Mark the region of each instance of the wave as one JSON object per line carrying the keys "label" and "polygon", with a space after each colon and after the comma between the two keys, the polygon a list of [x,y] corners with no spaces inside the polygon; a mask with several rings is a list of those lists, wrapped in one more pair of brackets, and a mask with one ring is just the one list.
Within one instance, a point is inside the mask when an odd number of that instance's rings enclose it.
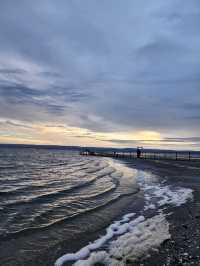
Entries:
{"label": "wave", "polygon": [[[15,201],[11,203],[6,204],[5,207],[8,208],[13,207],[17,205],[24,205],[28,204],[39,203],[40,201],[47,202],[48,202],[49,199],[54,199],[58,197],[60,197],[64,194],[66,194],[73,191],[78,190],[84,187],[89,185],[91,183],[95,181],[97,177],[96,176],[85,182],[71,187],[66,189],[61,189],[51,193],[45,192],[44,194],[36,196],[30,196],[30,198],[22,200],[16,201]],[[23,192],[24,188],[22,191],[19,192]]]}
{"label": "wave", "polygon": [[0,220],[0,225],[2,228],[1,241],[19,237],[23,235],[28,235],[41,230],[47,230],[53,226],[56,226],[86,213],[98,210],[120,199],[120,198],[137,192],[137,189],[131,189],[124,192],[120,191],[121,181],[124,177],[124,173],[118,167],[111,163],[111,160],[97,158],[88,160],[82,159],[82,162],[76,162],[76,159],[63,163],[58,163],[53,170],[51,164],[49,164],[49,169],[40,167],[40,170],[36,169],[28,169],[24,171],[22,177],[17,171],[14,173],[9,172],[9,178],[13,178],[18,182],[11,184],[6,184],[5,179],[5,189],[0,191],[1,202],[0,205],[0,213],[6,218]]}
{"label": "wave", "polygon": [[[66,183],[66,176],[58,180],[53,179],[50,183],[49,180],[42,180],[42,185],[40,180],[34,180],[31,185],[29,183],[23,187],[21,184],[19,188],[12,189],[5,191],[0,191],[0,196],[7,196],[12,198],[17,195],[20,198],[22,194],[24,199],[11,199],[11,201],[1,205],[7,208],[23,205],[38,203],[43,202],[47,202],[51,199],[55,199],[63,196],[63,194],[67,195],[67,194],[76,190],[79,190],[85,187],[90,185],[98,179],[112,174],[117,171],[112,167],[108,167],[108,163],[102,162],[95,162],[94,165],[91,165],[91,172],[89,171],[80,172],[80,169],[73,170],[67,177],[67,179],[73,178],[72,173],[74,174],[75,180],[78,178],[78,181],[74,186],[72,182],[68,188],[64,188],[58,189],[58,183],[60,183],[59,186],[66,186],[65,181]],[[37,191],[42,189],[39,195],[34,195]],[[48,190],[51,188],[57,190],[52,192]],[[39,184],[32,185],[35,182],[39,182]],[[113,182],[115,183],[114,177]]]}
{"label": "wave", "polygon": [[91,213],[95,211],[97,211],[103,208],[112,204],[120,199],[129,195],[137,194],[139,191],[138,189],[130,193],[129,193],[125,195],[117,195],[108,202],[105,203],[90,209],[84,209],[82,212],[76,213],[70,216],[59,219],[50,223],[46,225],[34,227],[30,227],[13,232],[10,232],[2,233],[0,239],[0,243],[11,239],[16,239],[22,236],[26,236],[40,231],[46,230],[51,227],[61,225],[72,219],[79,217],[86,214],[87,213]]}

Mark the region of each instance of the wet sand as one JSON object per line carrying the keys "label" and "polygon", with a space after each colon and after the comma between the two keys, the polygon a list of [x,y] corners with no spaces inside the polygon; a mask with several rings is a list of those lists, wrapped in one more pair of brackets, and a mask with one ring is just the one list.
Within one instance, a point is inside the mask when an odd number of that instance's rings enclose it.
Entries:
{"label": "wet sand", "polygon": [[180,207],[172,208],[167,208],[166,213],[172,213],[166,218],[170,224],[170,229],[171,239],[165,241],[157,250],[151,251],[147,257],[139,260],[135,265],[146,266],[179,266],[183,265],[187,266],[192,265],[200,265],[200,162],[168,161],[152,161],[136,160],[132,165],[138,169],[149,171],[161,177],[167,178],[170,183],[178,184],[194,190],[193,194],[194,198],[192,202],[188,202]]}

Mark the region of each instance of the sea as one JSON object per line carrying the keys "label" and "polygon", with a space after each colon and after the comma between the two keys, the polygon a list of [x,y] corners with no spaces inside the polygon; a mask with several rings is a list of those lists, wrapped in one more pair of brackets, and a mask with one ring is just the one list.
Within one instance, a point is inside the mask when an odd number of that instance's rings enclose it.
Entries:
{"label": "sea", "polygon": [[78,151],[58,148],[26,147],[17,146],[13,147],[0,146],[0,265],[9,266],[20,266],[24,265],[35,266],[45,265],[50,266],[74,265],[78,266],[103,265],[127,265],[127,259],[133,263],[141,256],[147,253],[149,249],[157,247],[166,239],[170,238],[169,227],[164,210],[168,205],[179,206],[188,200],[192,200],[192,189],[168,184],[166,180],[151,173],[136,169],[131,161],[121,161],[117,159],[86,156],[81,156]]}

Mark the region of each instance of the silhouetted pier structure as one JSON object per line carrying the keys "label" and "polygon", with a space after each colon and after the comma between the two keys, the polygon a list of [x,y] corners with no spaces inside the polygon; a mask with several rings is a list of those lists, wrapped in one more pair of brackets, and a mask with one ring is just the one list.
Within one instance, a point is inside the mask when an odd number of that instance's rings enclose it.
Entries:
{"label": "silhouetted pier structure", "polygon": [[197,159],[200,163],[200,152],[180,151],[157,151],[153,152],[145,151],[141,151],[140,157],[138,158],[138,156],[137,151],[128,152],[118,151],[102,151],[85,149],[80,152],[81,155],[86,156],[93,156],[108,157],[117,158],[134,159],[140,159],[159,160],[178,160],[193,161],[197,161]]}

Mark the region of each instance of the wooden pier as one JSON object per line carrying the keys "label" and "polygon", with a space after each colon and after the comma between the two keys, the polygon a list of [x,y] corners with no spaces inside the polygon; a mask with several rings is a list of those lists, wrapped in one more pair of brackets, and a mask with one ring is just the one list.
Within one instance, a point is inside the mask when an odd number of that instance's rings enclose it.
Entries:
{"label": "wooden pier", "polygon": [[200,163],[200,153],[198,152],[193,152],[187,151],[189,152],[179,151],[158,151],[152,152],[146,151],[142,151],[140,157],[138,157],[137,152],[137,151],[130,152],[114,151],[115,152],[93,150],[85,149],[80,152],[80,155],[87,156],[92,156],[109,157],[116,158],[135,159],[155,160],[174,160],[178,161],[182,160],[187,161],[199,161]]}

